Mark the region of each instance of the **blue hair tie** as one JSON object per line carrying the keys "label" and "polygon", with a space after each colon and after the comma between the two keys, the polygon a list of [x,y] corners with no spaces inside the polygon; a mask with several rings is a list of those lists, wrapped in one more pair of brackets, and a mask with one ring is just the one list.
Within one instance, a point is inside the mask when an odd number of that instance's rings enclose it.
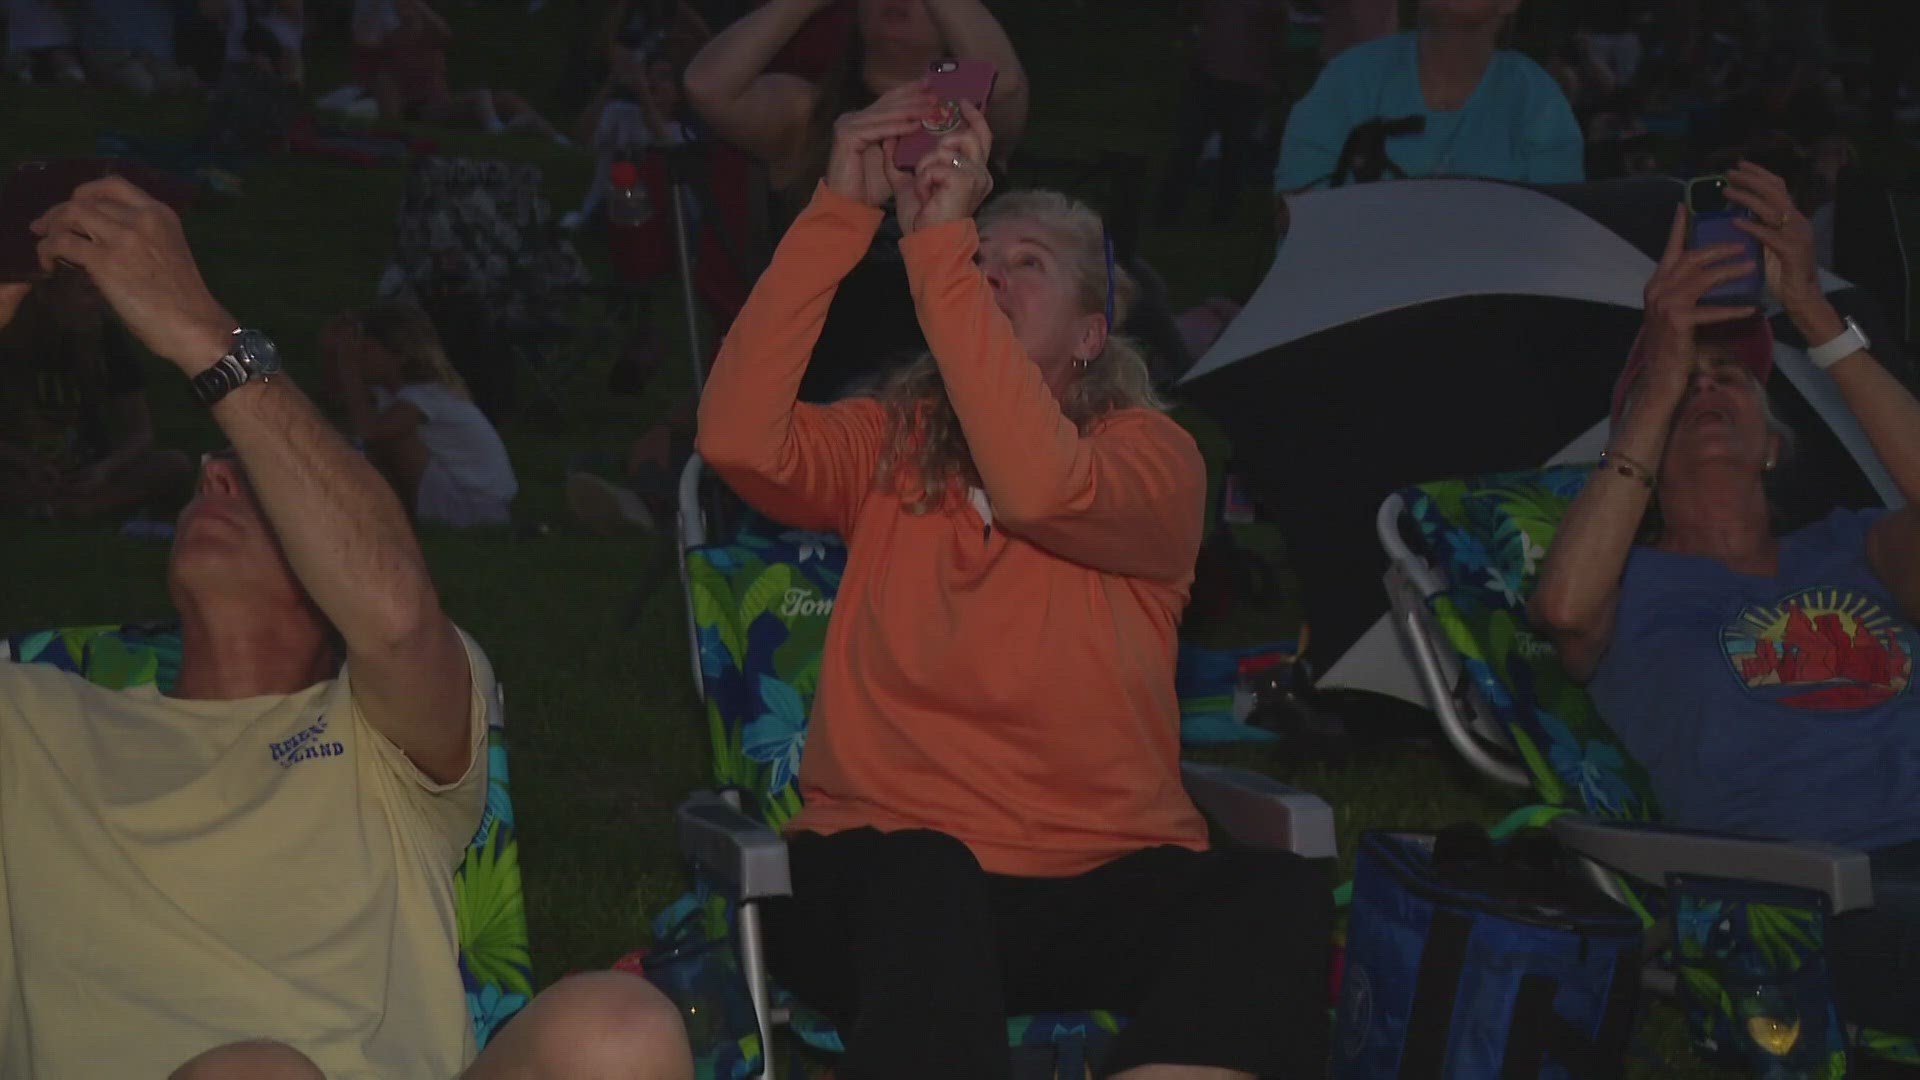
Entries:
{"label": "blue hair tie", "polygon": [[1106,274],[1106,287],[1104,312],[1110,333],[1113,329],[1115,312],[1115,266],[1113,242],[1103,223],[1103,246]]}

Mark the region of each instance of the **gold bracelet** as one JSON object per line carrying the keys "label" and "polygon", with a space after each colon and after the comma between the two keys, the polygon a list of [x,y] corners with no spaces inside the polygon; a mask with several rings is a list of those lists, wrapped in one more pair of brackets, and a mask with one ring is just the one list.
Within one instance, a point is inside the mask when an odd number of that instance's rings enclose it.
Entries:
{"label": "gold bracelet", "polygon": [[1655,479],[1652,471],[1626,455],[1610,450],[1602,452],[1599,459],[1599,468],[1610,469],[1622,476],[1639,482],[1651,491],[1655,486]]}

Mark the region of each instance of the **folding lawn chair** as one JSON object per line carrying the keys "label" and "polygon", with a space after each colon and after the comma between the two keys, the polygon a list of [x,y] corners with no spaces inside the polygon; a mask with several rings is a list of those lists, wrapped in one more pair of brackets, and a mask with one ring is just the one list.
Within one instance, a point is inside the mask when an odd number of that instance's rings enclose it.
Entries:
{"label": "folding lawn chair", "polygon": [[[1429,483],[1407,488],[1385,499],[1376,518],[1377,532],[1392,564],[1386,578],[1396,629],[1414,658],[1423,689],[1448,739],[1475,768],[1503,784],[1535,790],[1544,804],[1516,814],[1515,820],[1547,822],[1563,844],[1586,860],[1597,884],[1642,915],[1653,950],[1667,947],[1666,922],[1656,918],[1670,874],[1792,888],[1825,897],[1832,915],[1873,905],[1867,855],[1829,844],[1762,840],[1664,827],[1645,772],[1627,756],[1586,695],[1560,668],[1551,642],[1531,629],[1525,606],[1559,522],[1593,468],[1583,463]],[[1855,1045],[1879,1057],[1920,1062],[1913,1040],[1864,1032]],[[1677,980],[1672,972],[1650,967],[1648,983],[1671,994]],[[1791,971],[1804,957],[1790,946],[1774,959]]]}
{"label": "folding lawn chair", "polygon": [[[786,530],[751,517],[735,532],[716,531],[704,497],[716,493],[696,455],[683,473],[678,538],[695,684],[706,706],[717,790],[696,792],[675,813],[679,842],[700,876],[732,904],[740,958],[763,1048],[771,1048],[774,1028],[785,1025],[814,1047],[837,1053],[841,1044],[830,1023],[776,990],[767,973],[757,902],[791,894],[785,844],[778,832],[799,808],[797,774],[828,621],[846,560],[846,545],[836,536]],[[1236,843],[1331,860],[1336,854],[1332,809],[1321,799],[1247,770],[1184,762],[1183,775],[1194,802]],[[1022,1067],[1073,1077],[1125,1021],[1098,1012],[1009,1018],[1009,1040]],[[775,1080],[771,1054],[763,1056],[759,1076]]]}
{"label": "folding lawn chair", "polygon": [[[504,731],[504,692],[497,688],[488,741],[488,791],[483,817],[460,865],[453,871],[455,906],[459,939],[459,968],[476,1040],[481,1047],[534,995],[513,807],[510,800]],[[181,643],[177,624],[129,624],[67,628],[0,637],[0,661],[43,663],[78,674],[103,687],[116,690],[151,683],[166,691],[180,673]]]}

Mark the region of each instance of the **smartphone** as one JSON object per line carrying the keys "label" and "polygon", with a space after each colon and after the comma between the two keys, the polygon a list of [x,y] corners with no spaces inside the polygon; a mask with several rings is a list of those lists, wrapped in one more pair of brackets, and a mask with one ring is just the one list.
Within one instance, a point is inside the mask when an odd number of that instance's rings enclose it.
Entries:
{"label": "smartphone", "polygon": [[17,166],[0,189],[0,282],[30,282],[46,276],[38,261],[37,238],[30,231],[30,225],[48,210],[68,200],[79,185],[111,175],[122,175],[148,193],[180,211],[189,200],[186,186],[151,168],[110,158],[28,161]]}
{"label": "smartphone", "polygon": [[897,168],[912,171],[925,155],[934,149],[942,137],[965,123],[958,103],[965,100],[984,112],[997,78],[997,70],[990,61],[943,59],[930,63],[927,80],[929,88],[939,102],[935,117],[922,121],[922,130],[905,136],[897,142],[894,163]]}
{"label": "smartphone", "polygon": [[1757,306],[1764,300],[1764,259],[1760,242],[1737,227],[1734,221],[1754,219],[1752,212],[1727,198],[1728,179],[1722,175],[1697,177],[1687,183],[1685,197],[1688,216],[1687,247],[1694,248],[1735,242],[1745,249],[1740,258],[1751,261],[1753,268],[1750,273],[1717,286],[1702,297],[1703,303],[1721,306]]}

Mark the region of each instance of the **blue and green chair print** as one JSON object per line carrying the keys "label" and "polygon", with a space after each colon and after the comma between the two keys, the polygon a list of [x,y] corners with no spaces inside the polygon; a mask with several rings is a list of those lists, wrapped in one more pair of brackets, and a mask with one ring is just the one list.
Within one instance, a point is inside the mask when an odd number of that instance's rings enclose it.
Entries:
{"label": "blue and green chair print", "polygon": [[[1423,682],[1449,739],[1474,764],[1496,780],[1532,789],[1542,804],[1517,810],[1509,821],[1539,824],[1566,812],[1622,823],[1659,823],[1662,814],[1644,770],[1628,756],[1585,692],[1565,673],[1549,640],[1533,630],[1525,608],[1561,520],[1594,468],[1589,462],[1431,482],[1406,488],[1389,498],[1378,519],[1380,539],[1395,567],[1390,579],[1397,625],[1428,673]],[[1677,942],[1699,942],[1698,914],[1708,909],[1738,916],[1738,927],[1756,929],[1763,942],[1748,936],[1745,955],[1780,979],[1794,977],[1824,947],[1805,902],[1770,899],[1763,889],[1737,901],[1729,896],[1712,900],[1619,882],[1622,896],[1646,923],[1678,920]],[[1717,1054],[1734,1022],[1731,1003],[1712,994],[1687,997],[1695,1046]],[[1910,1037],[1855,1031],[1853,1047],[1889,1060],[1920,1063],[1920,1049]],[[1688,953],[1667,958],[1696,989],[1702,987],[1702,955]]]}
{"label": "blue and green chair print", "polygon": [[[460,947],[459,967],[477,1043],[482,1046],[532,998],[532,974],[513,809],[510,798],[503,709],[495,708],[488,741],[489,784],[483,819],[454,874],[454,896]],[[0,660],[48,664],[113,690],[151,683],[168,690],[180,673],[181,643],[177,626],[170,624],[129,624],[75,627],[0,637]]]}

